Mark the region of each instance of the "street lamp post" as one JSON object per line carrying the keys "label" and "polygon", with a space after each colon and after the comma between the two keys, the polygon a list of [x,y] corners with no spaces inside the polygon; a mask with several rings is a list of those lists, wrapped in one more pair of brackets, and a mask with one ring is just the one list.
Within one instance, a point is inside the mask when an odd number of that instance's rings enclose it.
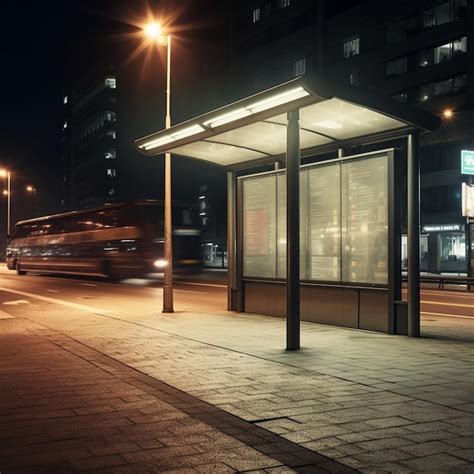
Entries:
{"label": "street lamp post", "polygon": [[0,171],[0,177],[6,177],[7,179],[7,189],[5,195],[6,193],[7,199],[7,236],[11,235],[10,234],[11,222],[11,172],[4,169],[1,170]]}
{"label": "street lamp post", "polygon": [[[163,296],[163,308],[162,312],[167,313],[174,312],[173,305],[173,268],[172,245],[172,206],[171,183],[171,153],[165,153],[165,185],[164,208],[164,258],[167,263],[164,269]],[[160,26],[156,23],[150,23],[145,28],[145,34],[151,39],[157,41],[161,44],[166,45],[167,50],[166,73],[166,106],[165,129],[171,128],[171,37],[168,33],[166,36],[162,35]]]}

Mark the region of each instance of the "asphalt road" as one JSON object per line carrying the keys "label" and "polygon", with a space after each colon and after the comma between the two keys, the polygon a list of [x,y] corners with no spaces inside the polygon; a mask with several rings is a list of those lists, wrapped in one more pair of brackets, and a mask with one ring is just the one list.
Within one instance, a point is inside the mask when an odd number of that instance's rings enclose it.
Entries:
{"label": "asphalt road", "polygon": [[[162,298],[161,284],[159,280],[150,280],[132,279],[115,283],[99,278],[88,278],[65,276],[31,275],[19,276],[1,266],[0,271],[0,298],[3,307],[10,305],[26,305],[40,301],[44,303],[60,303],[64,306],[89,308],[91,312],[109,314],[138,311],[148,313],[161,310]],[[179,277],[179,281],[175,281],[175,311],[189,311],[218,312],[225,311],[227,306],[227,290],[223,274],[208,272],[201,276]],[[426,289],[422,291],[422,312],[425,317],[438,316],[461,317],[459,318],[474,317],[474,292],[430,290]]]}

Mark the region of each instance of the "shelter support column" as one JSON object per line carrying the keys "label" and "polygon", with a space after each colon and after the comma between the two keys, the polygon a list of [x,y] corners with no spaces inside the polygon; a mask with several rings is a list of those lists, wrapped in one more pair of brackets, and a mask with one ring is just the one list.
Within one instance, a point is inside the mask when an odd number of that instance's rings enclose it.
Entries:
{"label": "shelter support column", "polygon": [[235,301],[236,285],[236,206],[236,185],[235,172],[229,170],[227,173],[227,251],[228,273],[228,310],[235,310],[234,299]]}
{"label": "shelter support column", "polygon": [[408,236],[407,234],[408,254],[408,335],[414,337],[420,337],[420,227],[420,173],[419,150],[419,137],[417,132],[410,134],[407,138],[407,204],[408,208],[407,217]]}
{"label": "shelter support column", "polygon": [[287,350],[300,350],[300,229],[300,135],[299,110],[295,110],[288,113],[287,136],[286,171],[287,201],[287,305],[286,310],[287,332]]}

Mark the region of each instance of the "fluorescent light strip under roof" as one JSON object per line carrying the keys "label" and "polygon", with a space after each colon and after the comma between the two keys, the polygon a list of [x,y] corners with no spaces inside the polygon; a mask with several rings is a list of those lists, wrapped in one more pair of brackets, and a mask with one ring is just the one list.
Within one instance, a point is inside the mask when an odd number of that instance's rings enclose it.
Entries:
{"label": "fluorescent light strip under roof", "polygon": [[194,135],[206,130],[200,125],[197,124],[192,126],[176,131],[171,134],[167,135],[140,145],[140,148],[147,150],[151,149],[170,143],[174,141]]}
{"label": "fluorescent light strip under roof", "polygon": [[221,115],[205,122],[204,125],[213,128],[219,127],[220,126],[250,115],[276,107],[283,104],[291,102],[310,95],[302,86],[294,88],[282,93],[275,95],[249,105]]}

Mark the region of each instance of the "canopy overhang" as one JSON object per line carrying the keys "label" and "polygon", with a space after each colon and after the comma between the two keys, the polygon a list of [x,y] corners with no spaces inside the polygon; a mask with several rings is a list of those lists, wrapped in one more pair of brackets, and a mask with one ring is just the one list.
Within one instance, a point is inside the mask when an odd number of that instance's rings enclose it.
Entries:
{"label": "canopy overhang", "polygon": [[401,135],[414,130],[425,132],[437,129],[441,120],[431,113],[410,109],[397,101],[365,93],[360,88],[348,86],[339,87],[305,76],[290,81],[230,104],[187,121],[136,140],[134,144],[144,154],[154,156],[167,152],[209,162],[229,168],[277,159],[285,156],[287,144],[287,112],[300,109],[300,144],[302,156],[314,154],[326,148],[338,148],[354,140],[367,142],[376,141],[376,137]]}

